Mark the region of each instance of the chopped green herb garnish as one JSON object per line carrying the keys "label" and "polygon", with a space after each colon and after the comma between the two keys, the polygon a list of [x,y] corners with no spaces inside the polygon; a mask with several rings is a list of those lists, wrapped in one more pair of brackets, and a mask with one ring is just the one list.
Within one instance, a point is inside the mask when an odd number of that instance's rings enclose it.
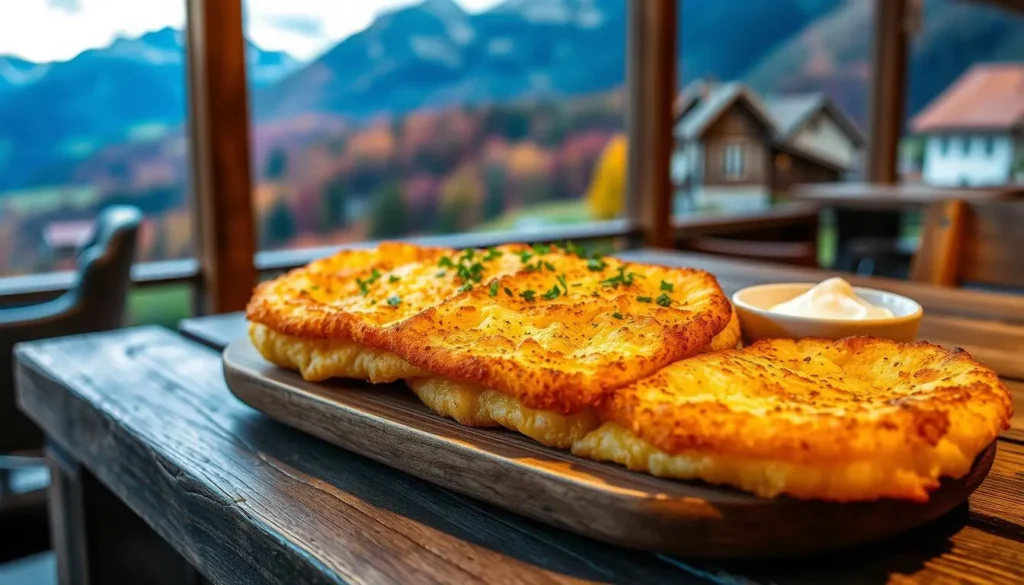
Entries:
{"label": "chopped green herb garnish", "polygon": [[398,295],[394,295],[389,297],[388,296],[387,303],[389,306],[397,306],[401,303],[401,299]]}
{"label": "chopped green herb garnish", "polygon": [[638,296],[637,295],[636,300],[641,303],[650,303],[652,300],[652,298],[648,296]]}
{"label": "chopped green herb garnish", "polygon": [[389,276],[388,282],[391,283],[395,283],[400,281],[400,277],[397,276],[393,274]]}
{"label": "chopped green herb garnish", "polygon": [[372,284],[372,283],[377,281],[381,276],[381,274],[376,267],[372,269],[370,280],[369,278],[368,283]]}
{"label": "chopped green herb garnish", "polygon": [[438,266],[444,268],[453,268],[456,266],[450,257],[444,256],[438,261]]}
{"label": "chopped green herb garnish", "polygon": [[602,279],[601,284],[608,287],[617,288],[621,285],[626,286],[632,285],[634,277],[638,275],[632,272],[626,273],[626,266],[619,266],[617,270],[618,271],[617,275],[603,280]]}
{"label": "chopped green herb garnish", "polygon": [[539,261],[535,264],[527,264],[525,267],[525,271],[529,273],[537,272],[541,270],[541,262]]}
{"label": "chopped green herb garnish", "polygon": [[503,289],[507,296],[512,297],[514,296],[512,291],[510,288],[506,287]]}
{"label": "chopped green herb garnish", "polygon": [[563,245],[563,247],[568,254],[575,255],[580,258],[586,258],[586,250],[576,245],[570,241],[566,241]]}
{"label": "chopped green herb garnish", "polygon": [[519,256],[522,263],[527,263],[534,255],[530,250],[526,250],[518,253]]}
{"label": "chopped green herb garnish", "polygon": [[659,306],[665,307],[669,307],[672,301],[671,300],[666,293],[662,293],[655,301]]}
{"label": "chopped green herb garnish", "polygon": [[555,268],[553,264],[547,261],[543,261],[543,266],[548,270],[554,272]]}
{"label": "chopped green herb garnish", "polygon": [[465,283],[457,289],[457,293],[460,294],[468,291],[472,289],[473,285],[470,283]]}
{"label": "chopped green herb garnish", "polygon": [[479,282],[482,278],[484,267],[481,263],[477,262],[468,266],[465,264],[459,264],[456,270],[458,276],[467,282]]}
{"label": "chopped green herb garnish", "polygon": [[623,319],[623,315],[622,314],[618,312],[614,312],[613,314],[612,312],[612,317],[618,319]]}
{"label": "chopped green herb garnish", "polygon": [[544,244],[536,243],[531,246],[536,254],[541,255],[546,254],[550,252],[550,246]]}
{"label": "chopped green herb garnish", "polygon": [[493,247],[487,248],[487,254],[481,259],[484,261],[489,261],[493,260],[502,256],[502,253],[497,250],[497,249]]}
{"label": "chopped green herb garnish", "polygon": [[673,284],[666,281],[662,280],[660,284],[660,290],[670,292],[674,292],[674,286]]}
{"label": "chopped green herb garnish", "polygon": [[574,287],[579,287],[583,286],[583,283],[574,283],[574,284],[570,286]]}
{"label": "chopped green herb garnish", "polygon": [[561,274],[556,277],[558,281],[561,285],[566,293],[568,292],[568,287],[566,283],[565,274]]}
{"label": "chopped green herb garnish", "polygon": [[356,281],[362,296],[366,296],[369,292],[369,282],[356,278]]}
{"label": "chopped green herb garnish", "polygon": [[588,270],[593,271],[601,271],[606,267],[606,263],[600,259],[596,258],[588,259],[587,266]]}
{"label": "chopped green herb garnish", "polygon": [[561,294],[561,289],[557,285],[553,285],[551,289],[542,295],[542,299],[543,298],[547,300],[552,300],[558,298]]}
{"label": "chopped green herb garnish", "polygon": [[519,294],[521,297],[528,302],[533,302],[535,299],[535,294],[536,294],[534,290],[528,289]]}
{"label": "chopped green herb garnish", "polygon": [[444,270],[440,270],[434,275],[439,278],[442,277],[443,277],[448,273]]}
{"label": "chopped green herb garnish", "polygon": [[496,280],[491,283],[491,284],[489,288],[489,293],[491,297],[493,297],[497,296],[499,287],[499,284],[497,280]]}

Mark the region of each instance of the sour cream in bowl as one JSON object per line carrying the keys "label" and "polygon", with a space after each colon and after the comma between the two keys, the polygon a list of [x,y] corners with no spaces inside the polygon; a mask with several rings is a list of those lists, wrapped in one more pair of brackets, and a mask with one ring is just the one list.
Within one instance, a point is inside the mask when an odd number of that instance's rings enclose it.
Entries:
{"label": "sour cream in bowl", "polygon": [[850,283],[836,276],[814,286],[809,290],[789,300],[770,307],[770,311],[780,314],[799,317],[860,320],[865,319],[888,319],[894,316],[891,310],[883,306],[873,305],[859,296]]}
{"label": "sour cream in bowl", "polygon": [[813,337],[833,339],[857,335],[865,335],[909,342],[916,338],[923,312],[918,303],[904,296],[885,291],[852,286],[842,278],[831,278],[820,283],[788,283],[753,286],[737,291],[731,299],[740,318],[745,342],[749,343],[762,338],[794,338]]}

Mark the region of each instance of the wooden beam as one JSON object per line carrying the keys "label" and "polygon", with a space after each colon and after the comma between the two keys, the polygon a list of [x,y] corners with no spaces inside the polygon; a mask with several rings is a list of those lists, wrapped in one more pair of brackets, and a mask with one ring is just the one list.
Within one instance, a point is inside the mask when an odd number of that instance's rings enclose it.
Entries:
{"label": "wooden beam", "polygon": [[673,232],[671,224],[672,198],[673,193],[670,175],[670,159],[673,147],[673,106],[677,90],[677,28],[678,2],[674,0],[629,0],[627,46],[627,117],[628,155],[627,188],[630,219],[643,230],[643,243],[648,247],[671,248],[673,244]]}
{"label": "wooden beam", "polygon": [[238,0],[187,0],[187,36],[190,143],[196,243],[201,272],[202,312],[216,313],[243,309],[257,278],[254,262],[255,238],[251,188],[249,123],[242,13],[242,3]]}
{"label": "wooden beam", "polygon": [[905,111],[907,58],[909,41],[908,0],[875,0],[875,25],[872,62],[872,83],[870,91],[869,136],[866,165],[868,182],[890,184],[898,182],[897,168],[898,146],[902,131]]}

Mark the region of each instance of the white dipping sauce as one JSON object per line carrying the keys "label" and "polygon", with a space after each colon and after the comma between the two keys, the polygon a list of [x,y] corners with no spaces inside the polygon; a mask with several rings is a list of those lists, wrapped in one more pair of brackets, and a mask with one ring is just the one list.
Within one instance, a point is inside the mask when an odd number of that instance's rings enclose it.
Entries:
{"label": "white dipping sauce", "polygon": [[769,310],[776,313],[793,316],[820,318],[858,320],[888,318],[893,317],[893,313],[886,308],[873,305],[856,295],[851,285],[843,279],[838,277],[823,281],[806,292],[788,301],[773,306]]}

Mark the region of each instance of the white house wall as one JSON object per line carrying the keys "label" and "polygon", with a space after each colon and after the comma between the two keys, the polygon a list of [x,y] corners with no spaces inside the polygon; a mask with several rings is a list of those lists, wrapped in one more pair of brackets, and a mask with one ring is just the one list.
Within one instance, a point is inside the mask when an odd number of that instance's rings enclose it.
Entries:
{"label": "white house wall", "polygon": [[818,124],[807,124],[790,140],[794,145],[823,159],[836,163],[847,169],[852,169],[855,165],[859,151],[849,137],[831,117],[826,115],[818,115]]}
{"label": "white house wall", "polygon": [[684,188],[677,188],[673,208],[673,214],[687,213],[697,210],[712,212],[740,212],[763,211],[771,204],[771,194],[766,187],[754,185],[738,186],[722,186],[708,187],[701,185],[694,185],[689,192]]}
{"label": "white house wall", "polygon": [[[1010,173],[1013,161],[1013,141],[1009,135],[994,136],[991,153],[986,153],[984,146],[984,137],[971,135],[942,135],[928,137],[926,141],[922,177],[925,183],[942,186],[971,186],[1000,185],[1010,182]],[[950,140],[948,147],[943,148],[943,142]]]}
{"label": "white house wall", "polygon": [[678,144],[673,152],[670,165],[670,175],[674,183],[679,184],[691,177],[694,182],[700,182],[702,178],[703,160],[703,148],[701,143],[693,142],[681,147]]}

